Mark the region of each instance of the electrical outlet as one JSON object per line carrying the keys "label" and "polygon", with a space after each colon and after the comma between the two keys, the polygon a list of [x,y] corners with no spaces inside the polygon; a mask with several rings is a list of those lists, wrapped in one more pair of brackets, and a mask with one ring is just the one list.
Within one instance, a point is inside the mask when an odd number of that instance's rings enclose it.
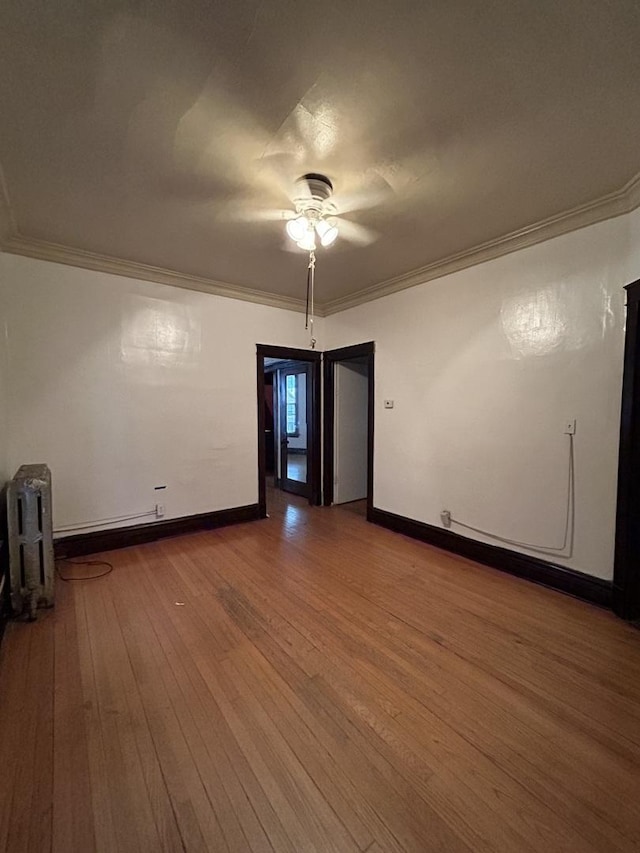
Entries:
{"label": "electrical outlet", "polygon": [[565,422],[564,433],[568,435],[575,435],[576,431],[576,426],[577,422],[575,418],[574,420],[569,420]]}
{"label": "electrical outlet", "polygon": [[451,517],[451,512],[447,510],[443,510],[440,515],[443,526],[448,528],[451,527],[452,520]]}
{"label": "electrical outlet", "polygon": [[165,507],[163,504],[157,503],[155,507],[156,517],[159,518],[164,517],[165,513]]}

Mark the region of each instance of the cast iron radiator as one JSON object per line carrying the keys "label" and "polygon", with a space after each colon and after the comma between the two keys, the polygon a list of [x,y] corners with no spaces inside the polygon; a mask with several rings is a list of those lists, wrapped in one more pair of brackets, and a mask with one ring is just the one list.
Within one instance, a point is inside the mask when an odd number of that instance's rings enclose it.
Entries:
{"label": "cast iron radiator", "polygon": [[51,473],[46,464],[22,465],[8,485],[7,508],[11,607],[15,615],[24,615],[30,620],[35,620],[37,606],[53,606],[55,569],[53,549],[51,500]]}

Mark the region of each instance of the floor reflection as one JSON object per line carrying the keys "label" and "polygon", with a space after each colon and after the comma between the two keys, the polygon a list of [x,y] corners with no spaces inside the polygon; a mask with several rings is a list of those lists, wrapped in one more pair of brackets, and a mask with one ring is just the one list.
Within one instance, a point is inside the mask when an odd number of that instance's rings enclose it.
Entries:
{"label": "floor reflection", "polygon": [[289,503],[285,508],[284,517],[284,523],[287,528],[294,527],[298,527],[302,524],[304,517],[304,508]]}
{"label": "floor reflection", "polygon": [[287,475],[288,479],[303,483],[307,483],[307,456],[306,452],[293,454],[290,451],[287,457]]}
{"label": "floor reflection", "polygon": [[292,535],[300,531],[307,522],[307,515],[309,508],[309,504],[306,498],[288,493],[275,488],[271,482],[267,482],[267,511],[270,518],[281,518],[286,534]]}

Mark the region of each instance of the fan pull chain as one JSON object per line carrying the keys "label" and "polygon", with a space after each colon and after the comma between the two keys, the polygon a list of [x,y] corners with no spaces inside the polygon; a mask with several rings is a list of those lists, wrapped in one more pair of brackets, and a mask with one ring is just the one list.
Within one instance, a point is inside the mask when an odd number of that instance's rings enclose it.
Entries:
{"label": "fan pull chain", "polygon": [[309,263],[307,272],[306,293],[306,302],[305,325],[305,329],[309,329],[309,308],[310,286],[311,270],[311,266]]}
{"label": "fan pull chain", "polygon": [[310,253],[307,280],[307,294],[306,323],[305,328],[310,330],[310,343],[311,349],[315,349],[316,339],[313,334],[314,314],[314,290],[315,266],[316,258],[313,249]]}

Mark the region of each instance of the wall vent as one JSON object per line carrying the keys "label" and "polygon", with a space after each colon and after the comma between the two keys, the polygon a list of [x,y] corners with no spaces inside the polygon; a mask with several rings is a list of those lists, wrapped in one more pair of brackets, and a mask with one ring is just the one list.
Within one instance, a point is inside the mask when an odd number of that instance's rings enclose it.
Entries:
{"label": "wall vent", "polygon": [[37,606],[53,606],[55,567],[53,549],[51,499],[51,473],[46,464],[22,465],[8,485],[7,506],[11,607],[15,615],[24,615],[30,620],[35,620]]}

